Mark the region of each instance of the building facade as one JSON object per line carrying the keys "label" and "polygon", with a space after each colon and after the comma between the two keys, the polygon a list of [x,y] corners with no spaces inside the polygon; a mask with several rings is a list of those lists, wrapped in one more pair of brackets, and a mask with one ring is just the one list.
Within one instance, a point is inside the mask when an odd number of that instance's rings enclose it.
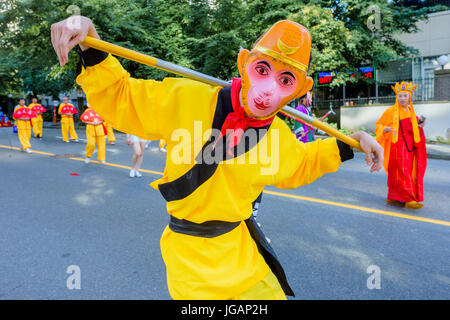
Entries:
{"label": "building facade", "polygon": [[[405,45],[416,49],[418,53],[415,57],[393,61],[389,62],[387,67],[380,69],[373,66],[365,66],[361,69],[371,69],[364,78],[356,83],[333,88],[327,86],[327,82],[334,76],[332,72],[323,72],[316,75],[315,88],[315,106],[325,110],[330,104],[334,107],[371,104],[389,104],[396,100],[390,86],[400,81],[412,81],[419,86],[414,96],[414,101],[426,101],[447,100],[445,89],[447,81],[436,85],[436,71],[442,69],[446,70],[450,69],[450,61],[441,67],[438,62],[438,57],[445,56],[450,60],[450,10],[428,14],[428,19],[417,23],[418,33],[400,34],[394,36]],[[419,2],[425,5],[423,1],[405,1],[405,5],[415,5]],[[434,4],[445,4],[445,1],[433,1]],[[426,5],[433,5],[430,1]],[[441,73],[438,77],[445,77]]]}

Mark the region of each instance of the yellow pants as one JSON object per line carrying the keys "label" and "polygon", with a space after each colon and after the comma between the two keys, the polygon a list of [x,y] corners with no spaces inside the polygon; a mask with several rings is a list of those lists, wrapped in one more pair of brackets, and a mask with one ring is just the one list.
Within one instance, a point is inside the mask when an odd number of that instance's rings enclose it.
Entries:
{"label": "yellow pants", "polygon": [[65,142],[69,140],[69,133],[72,140],[78,140],[78,137],[74,127],[74,123],[73,118],[74,117],[62,116],[61,121],[61,127],[63,139],[64,143]]}
{"label": "yellow pants", "polygon": [[114,131],[112,125],[108,124],[104,125],[106,126],[107,132],[107,138],[109,143],[113,143],[115,142],[115,138]]}
{"label": "yellow pants", "polygon": [[232,300],[285,300],[287,299],[275,275],[270,271],[265,277],[265,278],[260,281],[250,288],[244,292],[232,298]]}
{"label": "yellow pants", "polygon": [[102,125],[92,126],[94,125],[86,124],[86,135],[87,139],[86,152],[86,158],[90,158],[95,150],[95,147],[97,144],[98,158],[99,161],[105,161],[105,157],[106,141]]}
{"label": "yellow pants", "polygon": [[26,120],[16,120],[17,130],[18,128],[18,134],[19,140],[23,149],[27,149],[31,148],[30,142],[31,134],[31,126],[30,121]]}
{"label": "yellow pants", "polygon": [[42,137],[43,120],[42,115],[37,115],[37,117],[31,119],[32,123],[32,126],[35,138],[36,137]]}

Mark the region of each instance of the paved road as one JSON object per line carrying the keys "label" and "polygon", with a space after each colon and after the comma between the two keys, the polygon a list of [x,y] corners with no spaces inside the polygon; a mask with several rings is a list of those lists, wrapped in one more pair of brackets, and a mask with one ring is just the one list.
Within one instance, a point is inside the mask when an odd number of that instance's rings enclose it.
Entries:
{"label": "paved road", "polygon": [[[142,179],[128,178],[131,150],[125,143],[124,135],[119,134],[116,146],[107,146],[107,165],[82,162],[85,143],[61,143],[59,130],[45,128],[43,141],[31,139],[33,149],[44,153],[26,154],[15,150],[20,144],[10,128],[0,128],[0,299],[168,299],[164,267],[159,248],[159,238],[168,221],[163,198],[147,185],[158,178],[164,167],[165,155],[157,150],[147,150],[144,159]],[[450,299],[450,190],[450,161],[429,160],[425,180],[425,207],[419,212],[385,206],[386,176],[382,173],[369,173],[360,154],[356,154],[355,159],[344,163],[338,172],[327,175],[310,185],[294,190],[266,189],[258,218],[283,264],[297,299]],[[79,266],[81,273],[81,290],[68,290],[66,284],[69,274],[65,272],[70,265]],[[380,289],[367,289],[370,265],[380,269]]]}

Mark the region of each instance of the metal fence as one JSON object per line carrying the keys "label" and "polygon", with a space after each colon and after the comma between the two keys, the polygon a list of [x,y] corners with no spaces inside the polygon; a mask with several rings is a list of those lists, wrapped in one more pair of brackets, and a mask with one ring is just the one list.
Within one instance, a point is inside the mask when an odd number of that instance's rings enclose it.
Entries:
{"label": "metal fence", "polygon": [[313,107],[320,109],[329,109],[330,107],[334,108],[338,108],[344,106],[350,106],[348,107],[361,105],[384,104],[389,104],[395,102],[395,95],[391,95],[393,96],[375,97],[353,98],[341,99],[317,100]]}
{"label": "metal fence", "polygon": [[[361,105],[384,104],[391,104],[395,103],[395,95],[391,87],[395,85],[395,83],[400,81],[387,81],[385,82],[378,82],[378,96],[366,97],[348,97],[345,99],[314,99],[313,104],[314,108],[321,109],[329,109],[330,107],[337,108],[344,106],[348,106],[348,107]],[[417,79],[412,82],[418,86],[413,96],[413,101],[434,101],[434,78],[425,78],[423,79]],[[409,82],[413,80],[403,80]]]}
{"label": "metal fence", "polygon": [[[421,78],[410,80],[412,79],[403,80],[407,82],[412,81],[418,87],[414,93],[413,100],[418,101],[430,101],[434,100],[434,93],[435,77],[430,77],[426,78]],[[396,82],[401,82],[399,81],[391,81],[387,82],[378,82],[379,91],[384,92],[388,92],[388,96],[392,94],[391,86],[394,86]]]}
{"label": "metal fence", "polygon": [[[391,87],[395,85],[395,83],[400,81],[388,81],[384,82],[378,82],[378,96],[366,97],[348,97],[345,99],[313,99],[313,111],[316,118],[325,115],[331,107],[336,114],[327,116],[327,121],[337,123],[339,129],[340,127],[340,107],[354,107],[364,105],[391,105],[395,103],[396,97]],[[413,102],[426,101],[434,101],[434,78],[426,78],[414,80],[413,81],[417,88],[413,96]],[[404,82],[410,82],[411,80],[405,79]]]}

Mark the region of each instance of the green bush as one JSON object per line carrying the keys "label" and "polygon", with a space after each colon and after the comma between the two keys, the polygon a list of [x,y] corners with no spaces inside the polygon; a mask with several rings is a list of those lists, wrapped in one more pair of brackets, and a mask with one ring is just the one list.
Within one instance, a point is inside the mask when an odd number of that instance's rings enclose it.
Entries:
{"label": "green bush", "polygon": [[448,141],[444,138],[440,136],[438,136],[437,135],[436,140],[438,143],[448,144],[450,142],[446,142]]}
{"label": "green bush", "polygon": [[46,122],[53,122],[53,117],[54,117],[52,109],[51,111],[46,111],[48,112],[43,113],[43,121]]}

